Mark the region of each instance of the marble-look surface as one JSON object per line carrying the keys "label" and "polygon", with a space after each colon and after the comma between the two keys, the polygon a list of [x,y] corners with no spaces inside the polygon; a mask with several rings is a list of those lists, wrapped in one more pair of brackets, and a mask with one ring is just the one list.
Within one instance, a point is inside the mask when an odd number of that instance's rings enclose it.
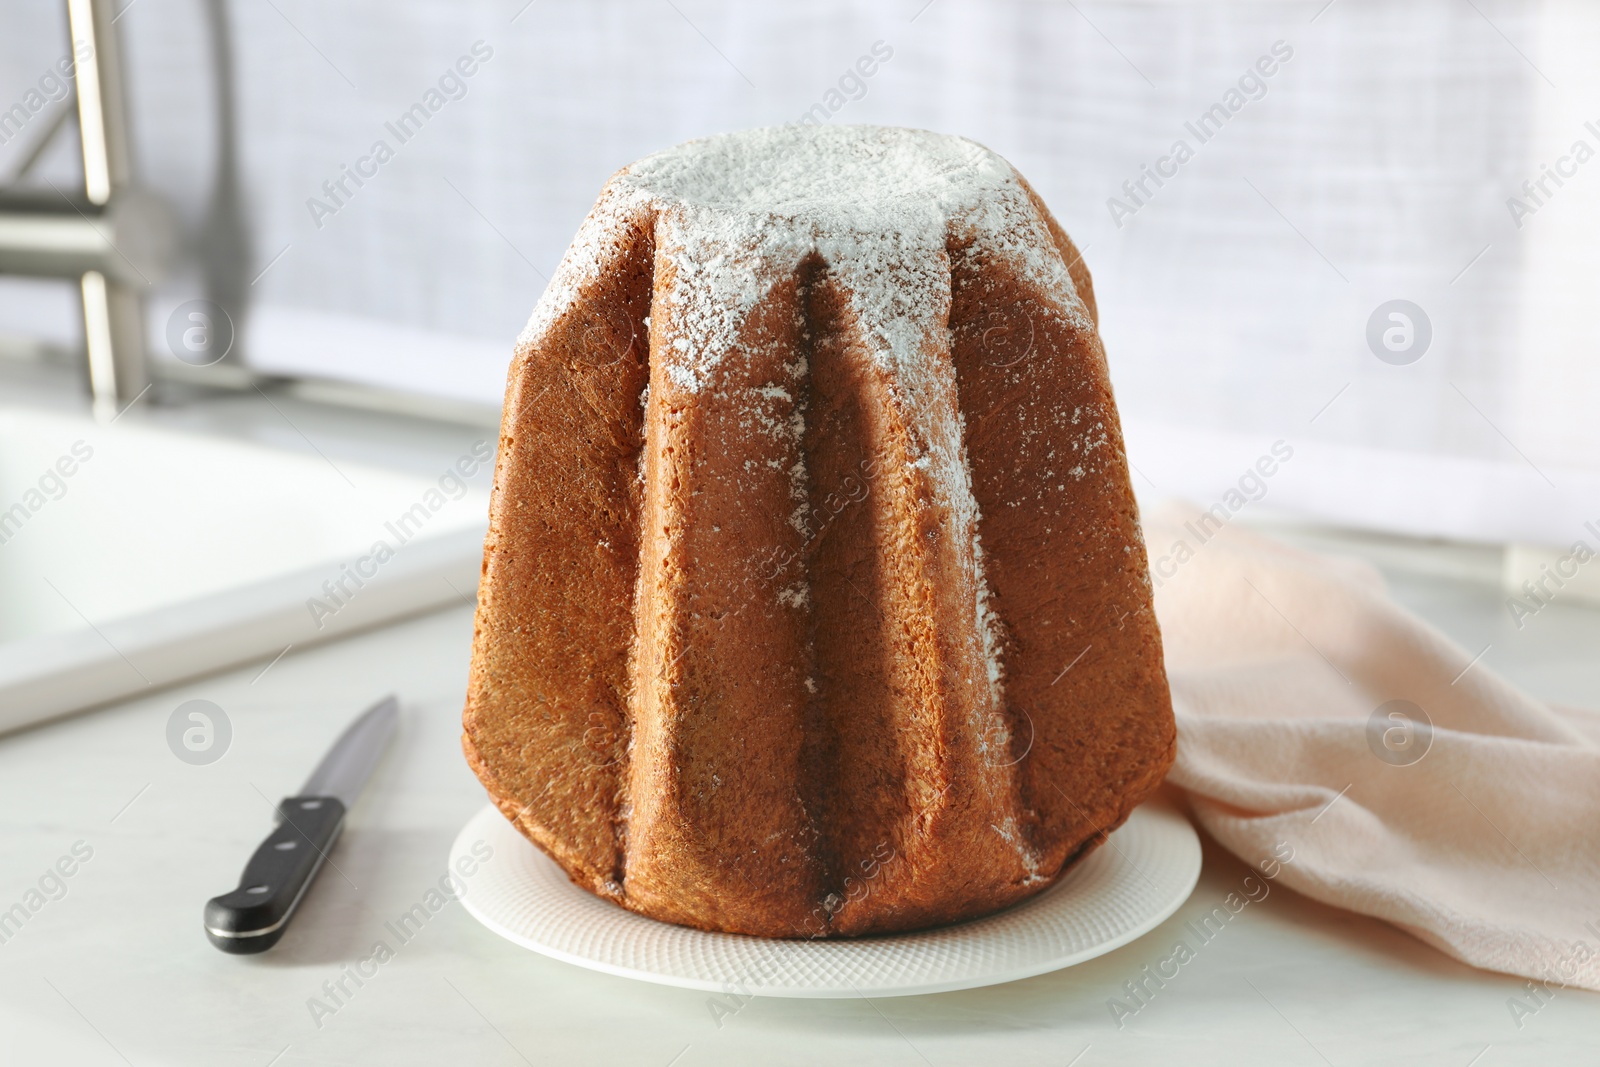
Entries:
{"label": "marble-look surface", "polygon": [[[1188,922],[1237,888],[1247,868],[1207,840],[1204,872],[1192,899],[1167,923],[1134,944],[1070,970],[988,989],[902,999],[739,1002],[592,973],[520,950],[477,925],[456,902],[447,904],[403,946],[384,925],[423,900],[442,875],[450,840],[485,799],[458,752],[458,726],[471,632],[471,612],[463,606],[285,657],[265,671],[258,664],[0,740],[0,910],[18,902],[60,858],[93,849],[52,899],[0,947],[0,1063],[69,1065],[582,1064],[697,1065],[719,1063],[1024,1064],[1430,1064],[1483,1067],[1512,1063],[1593,1062],[1600,1047],[1600,995],[1563,989],[1518,1027],[1507,1005],[1523,982],[1461,966],[1391,926],[1316,904],[1281,887],[1240,914],[1119,1030],[1106,1004],[1140,969],[1165,955]],[[391,689],[403,696],[403,734],[351,816],[347,831],[282,944],[262,957],[229,957],[209,946],[199,926],[203,900],[232,887],[246,856],[270,826],[273,802],[297,788],[324,747],[355,712]],[[1396,593],[1475,652],[1490,643],[1482,661],[1548,699],[1600,705],[1600,612],[1554,605],[1516,632],[1492,587],[1389,567]],[[169,752],[164,732],[171,711],[188,698],[211,699],[229,714],[234,738],[220,762],[191,767]],[[330,1013],[310,1005],[381,937],[397,951]]]}

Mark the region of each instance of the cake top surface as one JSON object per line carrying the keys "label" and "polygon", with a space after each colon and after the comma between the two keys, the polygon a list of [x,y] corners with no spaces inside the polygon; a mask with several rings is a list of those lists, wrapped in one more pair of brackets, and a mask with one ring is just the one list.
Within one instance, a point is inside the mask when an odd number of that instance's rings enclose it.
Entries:
{"label": "cake top surface", "polygon": [[780,216],[817,223],[820,228],[879,229],[916,218],[946,216],[970,208],[1002,188],[1016,185],[1011,168],[997,155],[964,138],[919,130],[870,126],[792,125],[751,130],[692,141],[641,159],[624,172],[623,184],[663,204],[716,209],[720,212]]}
{"label": "cake top surface", "polygon": [[556,322],[586,283],[605,271],[618,232],[642,216],[653,216],[657,249],[672,266],[677,332],[667,370],[677,385],[698,393],[732,346],[743,322],[779,279],[793,272],[805,257],[816,254],[848,286],[882,363],[903,369],[949,309],[948,250],[956,234],[1031,282],[1037,291],[1059,294],[1054,311],[1071,315],[1081,311],[1070,276],[1036,204],[1014,169],[1002,157],[965,138],[912,129],[871,126],[786,125],[693,140],[643,158],[616,173],[578,234],[518,342],[527,345]]}

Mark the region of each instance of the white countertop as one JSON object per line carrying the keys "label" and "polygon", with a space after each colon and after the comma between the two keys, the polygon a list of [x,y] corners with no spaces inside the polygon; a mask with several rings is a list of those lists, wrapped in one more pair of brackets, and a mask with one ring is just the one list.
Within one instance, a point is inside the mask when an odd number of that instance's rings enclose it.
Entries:
{"label": "white countertop", "polygon": [[[444,872],[449,843],[485,797],[459,753],[459,720],[472,626],[465,606],[288,655],[258,678],[263,663],[0,739],[0,910],[18,902],[72,848],[93,853],[0,949],[0,1064],[218,1065],[586,1063],[689,1067],[711,1063],[1052,1064],[1421,1063],[1481,1067],[1510,1063],[1592,1062],[1600,1045],[1600,995],[1563,989],[1518,1027],[1507,1005],[1523,982],[1462,966],[1391,926],[1311,902],[1280,886],[1229,926],[1119,1031],[1106,1002],[1171,947],[1183,923],[1221,901],[1247,870],[1207,839],[1204,872],[1190,902],[1152,934],[1098,960],[1061,972],[989,989],[869,1002],[756,1000],[712,1008],[713,996],[596,974],[519,949],[479,926],[457,902],[446,905],[332,1015],[315,1020],[307,1002],[388,934],[384,925],[419,902]],[[330,740],[355,713],[391,689],[403,697],[402,736],[352,814],[345,834],[281,945],[259,957],[230,957],[209,946],[199,925],[203,901],[234,886],[245,859],[271,825],[272,804],[297,788]],[[1397,594],[1475,652],[1490,642],[1483,660],[1542,697],[1600,705],[1600,612],[1556,604],[1518,633],[1492,587],[1390,568]],[[232,720],[232,745],[220,762],[195,767],[175,759],[164,738],[170,712],[193,697],[215,701]]]}

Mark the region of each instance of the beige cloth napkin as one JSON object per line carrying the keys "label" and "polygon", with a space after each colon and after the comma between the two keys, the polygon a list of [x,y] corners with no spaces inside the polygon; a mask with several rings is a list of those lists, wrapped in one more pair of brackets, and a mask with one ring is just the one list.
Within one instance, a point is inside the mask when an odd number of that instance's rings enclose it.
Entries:
{"label": "beige cloth napkin", "polygon": [[1391,601],[1377,572],[1363,563],[1313,555],[1234,527],[1198,523],[1198,511],[1167,505],[1144,521],[1179,733],[1178,756],[1168,781],[1187,791],[1195,816],[1220,843],[1252,864],[1285,841],[1295,849],[1281,882],[1319,901],[1384,919],[1470,965],[1533,978],[1551,990],[1568,984],[1600,991],[1600,714],[1553,708],[1518,690],[1435,630]]}

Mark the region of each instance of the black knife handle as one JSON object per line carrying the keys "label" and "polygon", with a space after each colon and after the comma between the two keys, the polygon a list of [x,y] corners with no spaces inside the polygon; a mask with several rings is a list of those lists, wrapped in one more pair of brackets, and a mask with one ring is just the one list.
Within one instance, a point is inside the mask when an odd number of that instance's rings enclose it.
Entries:
{"label": "black knife handle", "polygon": [[208,900],[203,915],[208,940],[225,953],[244,954],[265,951],[280,940],[302,897],[320,869],[341,830],[346,809],[339,799],[326,796],[303,796],[284,799],[278,809],[283,822],[261,843],[246,865],[237,890]]}

